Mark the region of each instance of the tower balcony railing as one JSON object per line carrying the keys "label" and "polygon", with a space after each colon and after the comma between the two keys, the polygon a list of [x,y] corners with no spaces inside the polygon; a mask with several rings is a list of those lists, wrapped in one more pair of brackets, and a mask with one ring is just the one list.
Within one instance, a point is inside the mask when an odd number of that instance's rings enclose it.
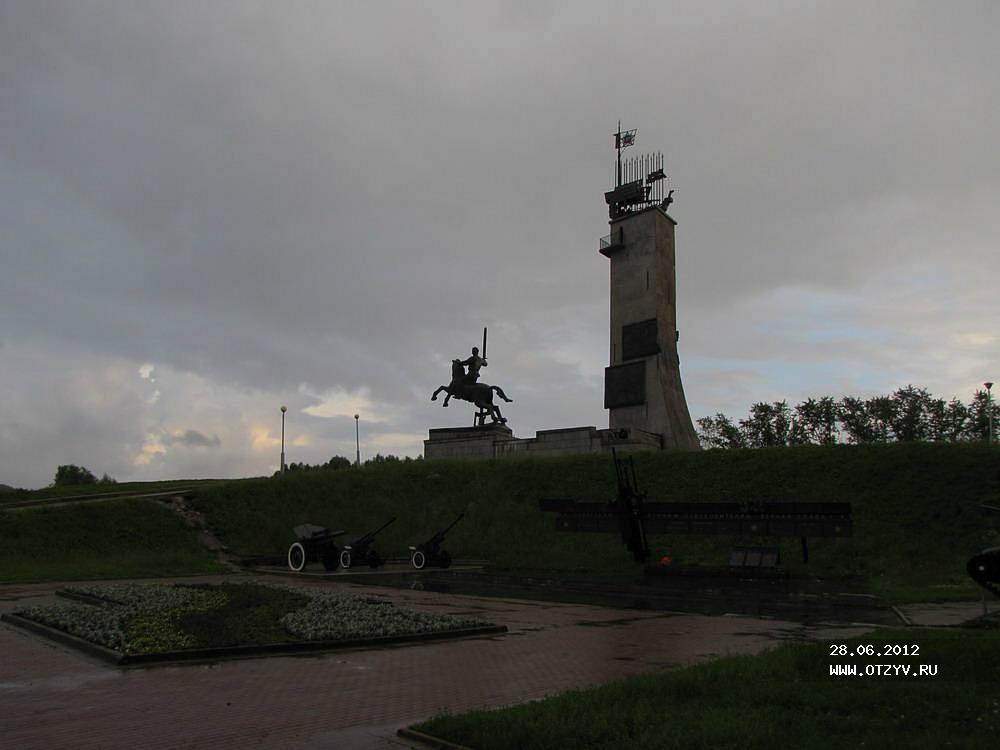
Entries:
{"label": "tower balcony railing", "polygon": [[610,252],[615,250],[624,244],[623,231],[622,227],[618,227],[616,231],[599,239],[599,252],[606,255]]}

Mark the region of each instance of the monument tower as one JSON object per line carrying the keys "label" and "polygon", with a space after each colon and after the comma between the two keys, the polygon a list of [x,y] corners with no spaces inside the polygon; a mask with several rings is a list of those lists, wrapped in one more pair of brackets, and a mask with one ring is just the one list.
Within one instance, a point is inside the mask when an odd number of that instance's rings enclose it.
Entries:
{"label": "monument tower", "polygon": [[699,443],[688,411],[680,375],[676,318],[675,222],[667,213],[673,190],[664,197],[665,183],[662,153],[641,155],[622,162],[621,149],[634,145],[636,130],[622,131],[614,133],[617,156],[615,189],[604,195],[609,208],[611,234],[601,240],[600,253],[610,259],[610,364],[605,371],[604,407],[609,410],[610,432],[635,443],[658,443],[661,448],[699,449]]}
{"label": "monument tower", "polygon": [[[447,406],[451,397],[474,402],[478,409],[474,426],[430,429],[423,451],[427,459],[570,455],[670,448],[697,449],[700,445],[689,414],[681,382],[677,349],[674,221],[667,213],[673,191],[666,192],[662,154],[649,154],[622,161],[621,150],[634,144],[636,130],[622,132],[620,122],[615,143],[618,151],[614,189],[604,195],[610,210],[611,233],[600,241],[600,253],[610,259],[611,337],[609,366],[605,370],[604,406],[609,410],[609,429],[588,426],[538,430],[533,438],[515,438],[492,397],[509,402],[502,389],[476,382],[480,364],[485,367],[486,338],[484,329],[482,356],[475,347],[469,360],[453,359],[451,383],[439,386],[430,398],[434,402],[442,391],[448,394],[441,406]],[[492,414],[492,423],[486,423],[485,415]]]}

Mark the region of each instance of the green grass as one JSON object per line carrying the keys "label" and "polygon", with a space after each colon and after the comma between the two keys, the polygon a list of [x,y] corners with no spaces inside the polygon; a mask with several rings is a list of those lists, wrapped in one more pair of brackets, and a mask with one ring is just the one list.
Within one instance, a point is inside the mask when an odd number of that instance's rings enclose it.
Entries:
{"label": "green grass", "polygon": [[96,484],[49,487],[35,490],[17,489],[0,493],[0,508],[5,504],[27,501],[116,493],[152,493],[184,488],[204,487],[223,482],[239,481],[231,480],[200,479],[202,480],[174,480],[154,482],[131,482],[112,484]]}
{"label": "green grass", "polygon": [[[1000,514],[982,510],[980,504],[1000,505],[1000,451],[976,444],[892,444],[882,445],[780,448],[760,450],[643,453],[634,456],[639,483],[650,501],[839,501],[853,504],[855,535],[847,539],[811,539],[809,565],[802,564],[799,539],[743,539],[731,537],[654,536],[649,539],[656,560],[665,553],[682,566],[725,566],[732,547],[743,544],[778,546],[784,567],[794,575],[845,578],[845,591],[869,590],[895,603],[973,599],[981,594],[965,574],[966,559],[983,548],[1000,545]],[[341,545],[397,515],[398,521],[379,535],[375,546],[387,556],[405,556],[407,545],[422,541],[464,511],[467,517],[449,534],[445,547],[456,557],[488,560],[493,568],[509,570],[551,570],[612,578],[638,575],[639,570],[614,534],[558,534],[552,515],[539,512],[538,500],[551,497],[604,502],[615,495],[614,473],[608,456],[574,456],[561,458],[488,461],[420,461],[325,472],[293,473],[280,478],[198,482],[194,501],[218,535],[238,553],[285,555],[297,524],[313,523],[347,531]],[[186,574],[216,570],[214,563],[169,512],[150,503],[135,507],[158,513],[141,520],[135,512],[123,517],[116,502],[0,513],[0,580],[38,580]],[[152,491],[196,483],[170,482],[111,486],[115,490]],[[142,542],[130,537],[130,528],[141,534]],[[60,492],[79,492],[81,488],[60,488]],[[33,515],[59,511],[66,515]]]}
{"label": "green grass", "polygon": [[135,500],[115,500],[99,503],[0,512],[0,582],[18,582],[182,575],[224,572],[222,568],[173,512],[152,502]]}
{"label": "green grass", "polygon": [[[975,599],[980,593],[964,573],[966,560],[981,549],[1000,544],[1000,515],[980,509],[980,503],[1000,505],[1000,451],[973,444],[893,444],[881,445],[782,448],[757,450],[645,453],[634,456],[638,481],[650,501],[805,501],[852,502],[855,533],[851,539],[810,539],[810,563],[802,564],[799,539],[740,539],[731,537],[655,536],[649,539],[656,558],[667,552],[679,564],[724,566],[734,545],[753,543],[780,547],[783,565],[793,574],[853,578],[852,590],[864,587],[895,602]],[[341,541],[372,529],[394,515],[399,519],[378,537],[378,548],[388,555],[405,553],[406,546],[446,525],[462,510],[468,515],[449,535],[446,546],[456,557],[488,559],[495,568],[598,572],[602,575],[633,575],[639,572],[615,535],[556,533],[552,515],[537,510],[540,498],[565,498],[594,501],[611,499],[616,489],[610,456],[578,456],[561,458],[488,461],[425,461],[329,472],[315,472],[201,488],[194,501],[224,540],[243,553],[283,554],[293,539],[291,528],[305,522],[349,531]]]}
{"label": "green grass", "polygon": [[874,659],[871,663],[936,664],[938,676],[881,678],[830,677],[831,663],[863,663],[861,659],[830,658],[830,644],[788,644],[756,656],[723,658],[711,663],[660,674],[645,675],[512,708],[439,717],[420,725],[417,729],[478,750],[572,748],[576,750],[600,750],[626,747],[641,750],[665,750],[871,747],[944,748],[995,748],[1000,726],[1000,631],[943,631],[912,629],[880,631],[846,642],[916,644],[921,647],[920,657]]}

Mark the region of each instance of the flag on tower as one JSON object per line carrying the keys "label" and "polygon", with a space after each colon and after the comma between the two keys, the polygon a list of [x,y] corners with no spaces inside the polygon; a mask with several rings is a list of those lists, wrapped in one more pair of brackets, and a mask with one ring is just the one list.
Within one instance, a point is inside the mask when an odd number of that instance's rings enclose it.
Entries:
{"label": "flag on tower", "polygon": [[634,145],[637,129],[633,129],[628,131],[616,133],[616,149],[625,148]]}

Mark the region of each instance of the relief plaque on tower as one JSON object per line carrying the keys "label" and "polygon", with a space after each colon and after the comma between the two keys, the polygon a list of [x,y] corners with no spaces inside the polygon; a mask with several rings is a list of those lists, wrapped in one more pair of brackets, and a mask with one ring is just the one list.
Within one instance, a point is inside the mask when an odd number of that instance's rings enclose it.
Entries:
{"label": "relief plaque on tower", "polygon": [[657,318],[653,318],[636,323],[622,326],[622,360],[636,359],[657,354],[660,350],[657,339]]}
{"label": "relief plaque on tower", "polygon": [[645,360],[622,365],[607,367],[605,371],[605,403],[604,408],[609,409],[645,404],[646,400],[645,383]]}

